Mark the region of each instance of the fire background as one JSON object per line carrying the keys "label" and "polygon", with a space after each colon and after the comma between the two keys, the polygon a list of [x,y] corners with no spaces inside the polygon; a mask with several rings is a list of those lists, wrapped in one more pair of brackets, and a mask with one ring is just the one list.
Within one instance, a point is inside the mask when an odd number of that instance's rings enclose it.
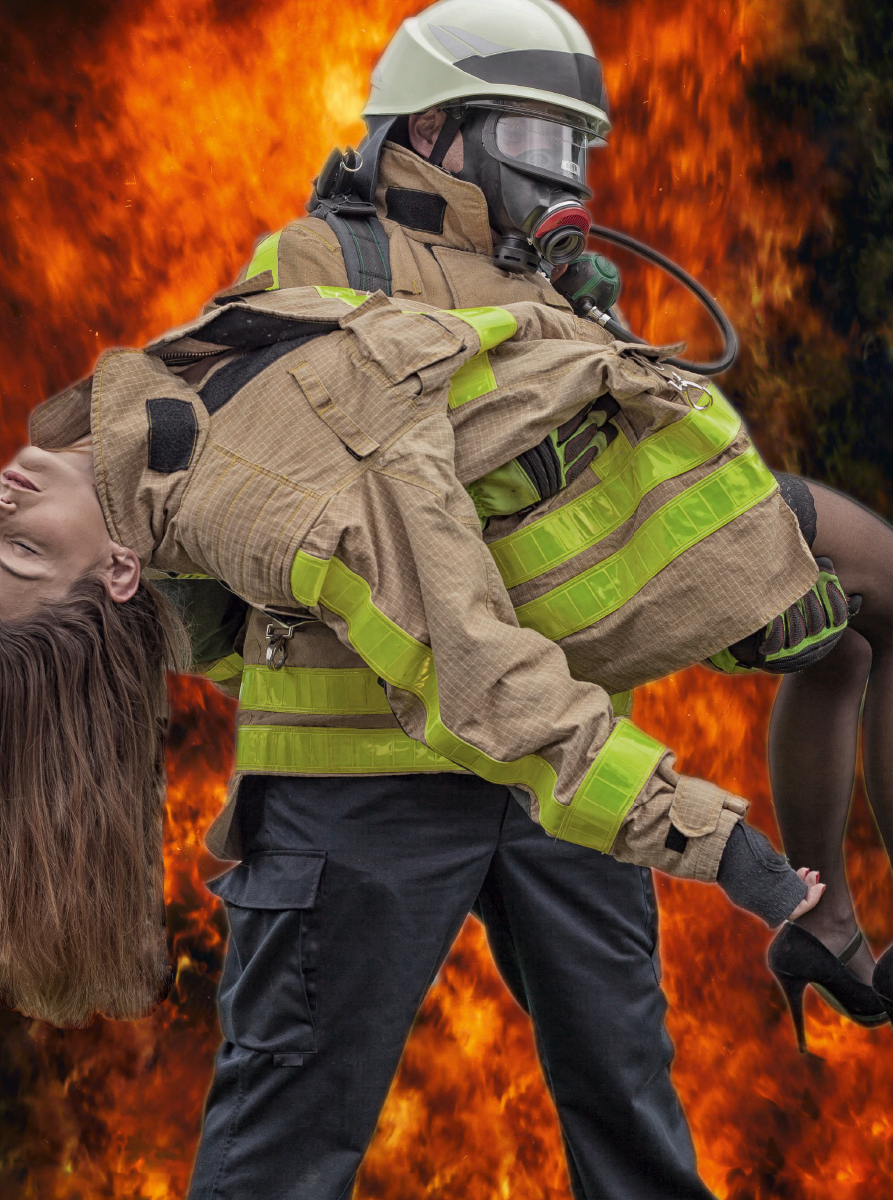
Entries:
{"label": "fire background", "polygon": [[[314,175],[332,144],[357,144],[369,70],[400,21],[424,5],[411,0],[4,0],[0,12],[0,452],[7,457],[25,438],[28,409],[89,370],[101,348],[141,342],[195,313],[210,294],[231,281],[257,237],[301,213]],[[570,0],[604,61],[615,126],[608,148],[592,155],[593,217],[657,246],[703,280],[730,313],[743,342],[740,359],[722,382],[770,464],[839,486],[889,517],[893,500],[893,177],[892,0]],[[213,1000],[225,937],[224,917],[200,881],[222,869],[202,848],[201,832],[222,801],[231,758],[232,703],[195,679],[171,680],[174,706],[166,844],[169,934],[178,975],[174,994],[150,1020],[64,1032],[0,1011],[0,1194],[19,1200],[178,1200],[184,1193],[218,1034]],[[763,962],[769,934],[755,919],[732,912],[718,890],[661,879],[662,949],[679,1088],[692,1124],[704,1177],[722,1200],[878,1200],[893,1193],[893,1039],[889,1029],[862,1031],[810,998],[811,1057],[799,1056],[783,1002]],[[570,1200],[554,1113],[544,1093],[526,1021],[496,978],[479,927],[470,920],[418,1019],[357,1188],[357,1200]],[[765,738],[774,680],[725,680],[695,668],[638,692],[636,720],[679,751],[681,766],[751,798],[755,822],[777,840],[765,767]],[[693,357],[718,347],[708,321],[685,293],[665,277],[603,246],[624,273],[623,307],[634,328],[658,342],[687,336]],[[849,832],[849,868],[863,927],[876,952],[893,940],[893,887],[859,782]]]}

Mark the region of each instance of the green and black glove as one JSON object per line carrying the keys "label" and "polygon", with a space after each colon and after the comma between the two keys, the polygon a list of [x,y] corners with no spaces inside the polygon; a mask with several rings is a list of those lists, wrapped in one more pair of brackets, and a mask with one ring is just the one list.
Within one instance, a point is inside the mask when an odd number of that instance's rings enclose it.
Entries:
{"label": "green and black glove", "polygon": [[519,512],[553,496],[572,482],[607,448],[617,435],[617,427],[610,421],[620,410],[614,397],[604,396],[584,409],[551,433],[536,446],[467,486],[483,524],[491,516],[506,516]]}
{"label": "green and black glove", "polygon": [[857,594],[846,596],[829,558],[819,557],[816,561],[819,571],[818,579],[809,592],[760,630],[728,648],[709,657],[706,663],[725,673],[735,674],[758,670],[779,674],[793,673],[811,666],[830,652],[843,635],[849,620],[858,612],[863,598]]}

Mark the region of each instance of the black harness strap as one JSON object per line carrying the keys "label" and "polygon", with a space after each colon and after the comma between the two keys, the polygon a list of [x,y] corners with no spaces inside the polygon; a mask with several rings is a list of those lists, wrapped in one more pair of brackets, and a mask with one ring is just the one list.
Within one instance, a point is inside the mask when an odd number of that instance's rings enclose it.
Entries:
{"label": "black harness strap", "polygon": [[387,295],[392,295],[392,283],[388,240],[381,222],[376,215],[360,217],[347,217],[335,212],[329,212],[323,217],[335,233],[341,247],[347,272],[349,286],[357,290],[373,292],[380,289]]}
{"label": "black harness strap", "polygon": [[315,192],[308,209],[310,215],[325,220],[337,237],[342,251],[350,288],[363,291],[382,291],[387,295],[392,295],[392,282],[388,239],[373,204],[353,192],[340,192],[330,196],[318,196]]}

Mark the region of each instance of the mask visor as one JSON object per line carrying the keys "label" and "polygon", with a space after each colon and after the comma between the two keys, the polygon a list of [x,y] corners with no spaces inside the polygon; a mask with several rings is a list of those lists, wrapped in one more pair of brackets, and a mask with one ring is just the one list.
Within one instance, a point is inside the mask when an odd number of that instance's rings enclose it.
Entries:
{"label": "mask visor", "polygon": [[585,188],[585,171],[588,137],[582,130],[551,120],[515,112],[500,114],[495,123],[495,141],[499,157],[508,164],[530,173],[572,184],[579,188]]}

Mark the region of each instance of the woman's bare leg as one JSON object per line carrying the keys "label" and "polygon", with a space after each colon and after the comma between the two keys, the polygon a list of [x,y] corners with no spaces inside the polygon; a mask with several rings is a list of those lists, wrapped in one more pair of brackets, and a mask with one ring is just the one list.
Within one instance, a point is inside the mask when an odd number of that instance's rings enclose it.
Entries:
{"label": "woman's bare leg", "polygon": [[[863,606],[836,648],[814,667],[782,680],[770,727],[770,765],[775,803],[786,851],[794,866],[805,863],[819,870],[827,888],[821,904],[798,921],[837,954],[849,942],[857,926],[845,873],[842,844],[851,800],[860,708],[865,696],[863,747],[866,787],[888,854],[893,853],[893,528],[845,496],[811,482],[818,524],[813,554],[830,557],[846,592],[862,594]],[[848,966],[862,981],[871,982],[872,958],[865,945]]]}

